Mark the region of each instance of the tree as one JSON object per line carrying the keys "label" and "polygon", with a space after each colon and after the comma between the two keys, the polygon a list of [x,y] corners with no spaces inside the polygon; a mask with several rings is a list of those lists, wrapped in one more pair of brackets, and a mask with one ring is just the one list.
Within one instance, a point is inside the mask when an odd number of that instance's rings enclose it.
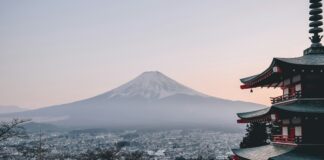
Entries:
{"label": "tree", "polygon": [[116,143],[115,146],[117,149],[118,150],[120,150],[122,148],[130,145],[130,142],[126,141],[120,141]]}
{"label": "tree", "polygon": [[184,157],[180,156],[181,157],[176,157],[175,160],[186,160]]}
{"label": "tree", "polygon": [[265,123],[258,123],[254,122],[247,125],[246,133],[245,136],[240,144],[240,148],[245,148],[256,147],[268,144],[269,135],[267,131],[267,124]]}
{"label": "tree", "polygon": [[[21,125],[22,124],[30,120],[25,120],[13,119],[12,121],[6,122],[0,122],[0,143],[5,141],[10,138],[16,137],[20,138],[24,138],[28,137],[24,129]],[[1,154],[0,155],[0,159],[15,159],[9,152],[5,151],[3,147],[1,147],[0,150]]]}
{"label": "tree", "polygon": [[144,156],[145,153],[142,151],[136,151],[131,153],[130,153],[125,156],[125,160],[144,160],[145,159]]}
{"label": "tree", "polygon": [[17,137],[22,138],[26,138],[27,136],[27,134],[23,126],[20,125],[24,123],[25,123],[31,120],[27,120],[13,119],[12,121],[8,122],[0,122],[0,142],[7,140],[8,138]]}

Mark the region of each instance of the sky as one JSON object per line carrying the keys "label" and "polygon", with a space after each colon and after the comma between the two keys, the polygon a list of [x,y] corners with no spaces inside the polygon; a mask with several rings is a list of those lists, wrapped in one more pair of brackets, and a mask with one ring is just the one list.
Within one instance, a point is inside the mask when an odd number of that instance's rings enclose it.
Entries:
{"label": "sky", "polygon": [[234,100],[240,100],[270,105],[269,97],[281,95],[280,89],[255,89],[252,94],[247,90],[241,90],[239,79],[260,73],[270,65],[273,57],[294,57],[301,56],[304,49],[310,46],[310,42],[308,38],[308,1],[302,0],[233,0],[125,0],[31,0],[27,1],[9,0],[0,0],[0,105],[16,105],[32,109],[71,102],[94,96],[110,90],[132,79],[145,71],[159,71],[181,83],[196,90],[212,96]]}

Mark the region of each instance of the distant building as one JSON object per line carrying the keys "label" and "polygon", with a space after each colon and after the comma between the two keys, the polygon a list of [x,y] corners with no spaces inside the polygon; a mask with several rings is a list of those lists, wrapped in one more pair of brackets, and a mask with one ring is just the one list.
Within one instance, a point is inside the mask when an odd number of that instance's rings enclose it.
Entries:
{"label": "distant building", "polygon": [[241,89],[252,89],[258,87],[271,88],[281,88],[283,92],[281,96],[271,98],[272,105],[270,108],[249,112],[237,114],[239,118],[238,123],[269,123],[273,126],[277,126],[279,130],[277,133],[271,132],[271,144],[254,148],[232,149],[235,155],[231,159],[238,160],[244,160],[248,159],[255,160],[284,160],[288,159],[295,160],[303,159],[311,160],[324,159],[324,48],[320,42],[322,38],[319,34],[323,32],[322,25],[322,5],[321,0],[310,0],[310,28],[309,33],[314,35],[309,39],[312,41],[311,47],[305,50],[303,56],[295,58],[274,58],[269,68],[257,75],[241,79],[242,84]]}

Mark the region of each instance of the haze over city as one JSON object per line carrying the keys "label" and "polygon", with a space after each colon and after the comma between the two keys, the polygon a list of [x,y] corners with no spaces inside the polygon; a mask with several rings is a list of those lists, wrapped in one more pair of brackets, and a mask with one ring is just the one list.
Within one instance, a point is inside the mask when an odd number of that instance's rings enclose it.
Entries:
{"label": "haze over city", "polygon": [[240,83],[239,79],[260,72],[269,65],[273,57],[294,57],[302,55],[302,50],[309,46],[307,29],[308,9],[308,1],[284,0],[261,1],[257,0],[238,0],[234,1],[214,0],[195,1],[189,0],[171,1],[173,0],[141,1],[79,1],[74,0],[66,1],[39,1],[35,0],[27,1],[3,0],[0,4],[0,105],[16,105],[32,109],[71,102],[94,96],[112,89],[130,80],[145,71],[157,70],[196,90],[212,96],[234,100],[240,100],[270,105],[269,95],[277,96],[281,91],[255,89],[253,95],[247,90],[239,90]]}

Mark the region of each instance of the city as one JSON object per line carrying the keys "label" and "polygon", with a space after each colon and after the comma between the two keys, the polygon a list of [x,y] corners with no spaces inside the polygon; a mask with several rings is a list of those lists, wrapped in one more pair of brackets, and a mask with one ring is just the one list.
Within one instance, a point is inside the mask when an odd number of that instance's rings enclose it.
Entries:
{"label": "city", "polygon": [[106,150],[119,151],[113,159],[127,159],[127,155],[138,153],[139,155],[138,159],[166,160],[185,159],[196,159],[221,160],[225,159],[232,154],[230,148],[238,147],[243,135],[240,133],[225,133],[218,131],[211,130],[193,129],[182,130],[178,129],[165,130],[161,131],[155,130],[142,130],[108,131],[104,129],[90,129],[86,130],[79,130],[67,132],[52,132],[48,133],[42,132],[29,133],[29,138],[25,139],[12,138],[1,145],[2,150],[1,152],[2,158],[23,159],[39,159],[39,155],[44,159],[75,159],[86,158],[87,153]]}

